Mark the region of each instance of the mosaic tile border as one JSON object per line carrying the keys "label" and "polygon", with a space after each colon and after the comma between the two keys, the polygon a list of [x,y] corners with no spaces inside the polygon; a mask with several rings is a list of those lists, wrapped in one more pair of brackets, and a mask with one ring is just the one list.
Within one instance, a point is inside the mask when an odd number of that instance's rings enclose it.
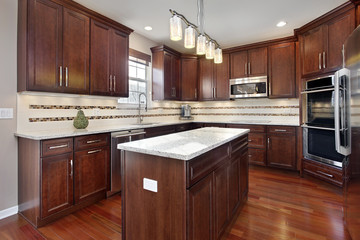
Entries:
{"label": "mosaic tile border", "polygon": [[295,108],[299,108],[299,106],[294,106],[295,105],[291,106],[240,106],[220,107],[192,107],[192,111],[194,109],[199,109],[197,110],[204,109],[282,109]]}
{"label": "mosaic tile border", "polygon": [[[194,113],[191,115],[196,116],[277,116],[296,117],[300,115],[298,114],[286,114],[266,113]],[[29,118],[29,122],[47,122],[68,121],[73,121],[75,117],[45,117],[43,118]],[[87,119],[92,120],[117,119],[122,119],[137,118],[140,116],[136,115],[111,115],[109,116],[88,116]],[[155,117],[165,117],[180,116],[180,113],[177,113],[173,114],[153,114],[141,115],[146,118]]]}

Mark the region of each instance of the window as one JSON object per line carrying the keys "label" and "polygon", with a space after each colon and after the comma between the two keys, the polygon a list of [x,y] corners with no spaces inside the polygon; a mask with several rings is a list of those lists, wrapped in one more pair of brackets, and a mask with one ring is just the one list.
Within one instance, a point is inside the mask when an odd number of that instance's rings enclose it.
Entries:
{"label": "window", "polygon": [[130,56],[129,59],[129,97],[127,98],[121,98],[117,101],[120,103],[138,104],[139,102],[139,94],[142,93],[147,93],[147,71],[148,69],[147,62],[144,60]]}

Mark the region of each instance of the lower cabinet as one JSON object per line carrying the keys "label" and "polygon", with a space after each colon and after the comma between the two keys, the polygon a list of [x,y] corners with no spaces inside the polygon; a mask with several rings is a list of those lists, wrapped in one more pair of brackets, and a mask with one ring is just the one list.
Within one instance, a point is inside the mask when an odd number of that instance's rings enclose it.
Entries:
{"label": "lower cabinet", "polygon": [[19,213],[23,216],[36,227],[42,226],[81,208],[106,197],[106,192],[108,185],[110,153],[110,134],[98,134],[79,137],[48,140],[43,141],[19,138],[18,142],[19,176],[18,180],[19,196]]}

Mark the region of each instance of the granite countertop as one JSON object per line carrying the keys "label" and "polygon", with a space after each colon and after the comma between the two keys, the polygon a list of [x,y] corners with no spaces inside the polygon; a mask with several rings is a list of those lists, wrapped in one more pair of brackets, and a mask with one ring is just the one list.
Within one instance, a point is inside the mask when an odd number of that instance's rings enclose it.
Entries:
{"label": "granite countertop", "polygon": [[[192,122],[196,123],[199,122],[203,123],[206,121],[188,121],[184,120],[182,121],[177,121],[169,122],[146,124],[141,125],[137,124],[124,124],[112,126],[107,125],[99,127],[93,127],[89,126],[86,130],[66,129],[58,129],[38,131],[26,131],[16,132],[14,136],[36,140],[42,140],[59,138],[79,136],[86,135],[104,133],[120,131],[138,129],[144,129],[154,127],[164,126],[171,125],[188,123]],[[282,122],[278,122],[262,120],[240,120],[238,121],[208,121],[208,123],[215,123],[236,124],[259,125],[272,125],[295,126],[299,126],[299,124]]]}
{"label": "granite countertop", "polygon": [[135,152],[159,156],[182,160],[186,161],[192,159],[228,142],[248,133],[250,129],[235,129],[211,127],[208,127],[182,132],[165,135],[126,143],[118,144],[118,149]]}

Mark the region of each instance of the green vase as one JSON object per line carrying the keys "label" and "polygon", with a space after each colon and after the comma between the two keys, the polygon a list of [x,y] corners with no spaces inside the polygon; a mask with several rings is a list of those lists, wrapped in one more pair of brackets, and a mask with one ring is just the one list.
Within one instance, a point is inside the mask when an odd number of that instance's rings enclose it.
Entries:
{"label": "green vase", "polygon": [[78,110],[77,116],[74,119],[74,120],[73,124],[76,129],[84,129],[88,126],[89,122],[88,120],[84,114],[84,112],[82,110]]}

